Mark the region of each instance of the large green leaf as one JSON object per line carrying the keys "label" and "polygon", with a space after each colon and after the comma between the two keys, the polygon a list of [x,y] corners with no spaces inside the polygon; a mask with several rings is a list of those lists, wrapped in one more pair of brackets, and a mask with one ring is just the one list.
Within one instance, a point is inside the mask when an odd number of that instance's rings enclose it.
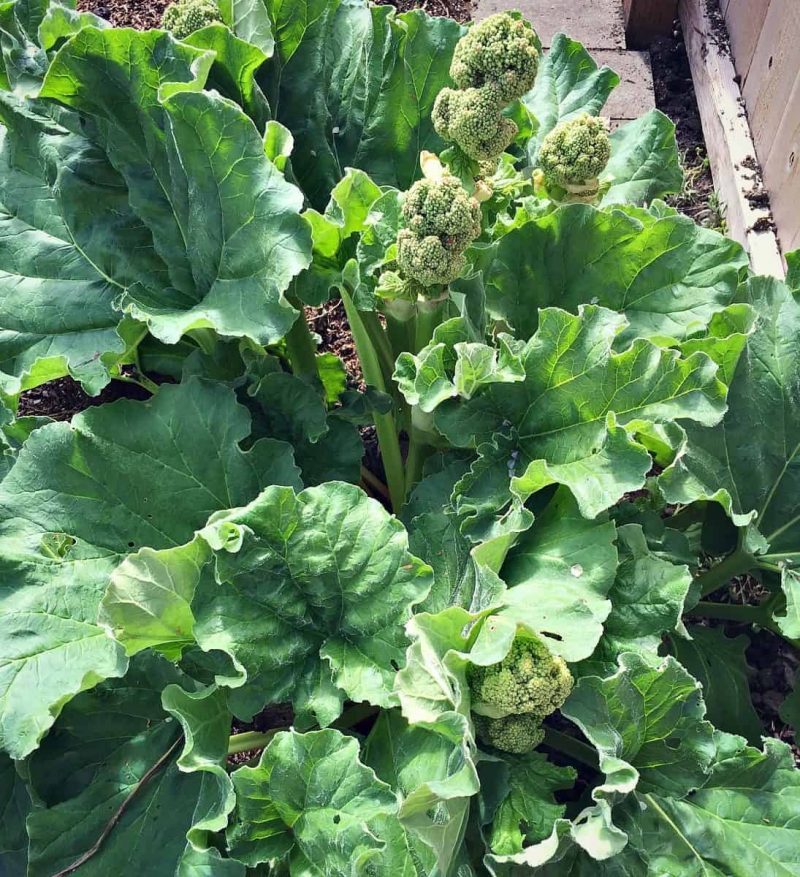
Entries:
{"label": "large green leaf", "polygon": [[704,719],[705,708],[699,683],[685,671],[674,658],[647,659],[633,653],[620,655],[618,672],[605,679],[594,676],[581,678],[561,712],[577,724],[599,751],[601,769],[609,776],[629,766],[637,771],[637,789],[682,798],[705,783],[715,751],[712,726]]}
{"label": "large green leaf", "polygon": [[752,704],[749,686],[749,669],[746,662],[745,651],[751,642],[746,635],[729,638],[722,627],[707,627],[693,625],[687,628],[691,639],[674,636],[670,638],[671,648],[676,657],[702,685],[709,718],[720,730],[743,735],[752,745],[759,742],[763,732],[762,723]]}
{"label": "large green leaf", "polygon": [[409,549],[433,568],[434,580],[429,594],[416,610],[435,613],[453,605],[475,612],[495,603],[504,589],[503,581],[476,556],[477,550],[461,532],[458,518],[446,502],[457,482],[468,469],[468,463],[460,460],[443,461],[441,469],[427,475],[414,489],[404,509],[404,516],[409,522]]}
{"label": "large green leaf", "polygon": [[611,609],[609,591],[614,583],[617,566],[616,527],[603,516],[595,520],[588,520],[581,516],[576,503],[569,492],[562,488],[511,550],[500,573],[510,588],[501,598],[506,615],[531,627],[543,637],[552,651],[573,662],[587,658],[592,654],[603,632],[603,625]]}
{"label": "large green leaf", "polygon": [[569,205],[512,229],[496,243],[484,273],[487,310],[491,316],[511,326],[518,338],[527,338],[537,329],[540,307],[556,306],[575,313],[580,305],[592,303],[623,313],[629,322],[614,342],[618,350],[637,337],[682,339],[705,329],[714,314],[730,303],[736,293],[740,272],[747,264],[747,256],[738,244],[677,214],[657,219],[643,212],[632,215],[618,210],[602,211],[587,205]]}
{"label": "large green leaf", "polygon": [[[385,856],[398,855],[391,847],[405,842],[401,832],[391,831],[399,805],[390,787],[359,760],[359,742],[332,729],[301,734],[293,731],[279,733],[264,751],[257,766],[240,768],[232,774],[237,796],[236,812],[226,834],[232,855],[251,866],[277,859],[286,860],[289,874],[295,877],[323,873],[332,877],[347,877],[355,873],[384,873]],[[405,876],[408,872],[403,868],[386,872]],[[408,858],[400,850],[400,860]]]}
{"label": "large green leaf", "polygon": [[522,500],[551,483],[563,483],[571,489],[584,516],[593,517],[620,499],[624,492],[641,488],[650,465],[650,455],[630,434],[650,423],[663,423],[686,418],[710,425],[718,422],[724,410],[725,388],[715,377],[717,367],[707,356],[699,352],[685,358],[640,339],[622,353],[612,353],[612,345],[626,321],[620,315],[596,306],[582,306],[577,317],[555,308],[542,309],[537,333],[528,341],[521,356],[526,374],[524,382],[489,385],[469,400],[445,401],[434,413],[436,427],[456,447],[477,447],[480,457],[471,474],[461,481],[461,511],[473,503],[470,492],[485,491],[486,478],[492,482],[488,497],[482,494],[482,515],[504,508],[513,493]]}
{"label": "large green leaf", "polygon": [[40,94],[81,112],[89,138],[102,147],[127,184],[130,204],[152,235],[155,248],[168,267],[170,286],[154,285],[145,277],[125,288],[119,298],[120,306],[146,322],[155,336],[173,344],[186,330],[211,326],[223,335],[248,336],[261,343],[277,342],[289,328],[297,314],[282,297],[292,278],[310,262],[310,231],[299,215],[303,198],[266,157],[261,136],[251,120],[234,103],[214,93],[200,92],[215,55],[177,42],[161,31],[82,29],[59,50],[50,67]]}
{"label": "large green leaf", "polygon": [[[0,389],[10,395],[68,373],[81,382],[89,393],[97,393],[109,379],[108,368],[123,354],[126,345],[118,330],[121,314],[112,306],[115,298],[136,276],[152,278],[152,283],[164,282],[167,270],[153,250],[152,239],[130,208],[123,182],[100,150],[79,134],[70,132],[52,119],[43,103],[23,102],[0,91],[0,120],[6,127],[0,130],[0,275],[5,290],[0,303]],[[137,254],[134,267],[130,254]]]}
{"label": "large green leaf", "polygon": [[629,831],[633,844],[645,854],[652,874],[680,875],[684,877],[750,877],[755,874],[790,876],[800,874],[800,772],[795,768],[790,748],[777,740],[766,740],[763,752],[750,747],[736,751],[716,765],[707,784],[687,799],[679,800],[654,794],[641,795],[636,821],[636,833]]}
{"label": "large green leaf", "polygon": [[595,673],[600,676],[615,672],[618,655],[624,652],[637,652],[655,657],[662,642],[662,634],[673,631],[680,625],[685,601],[692,582],[692,576],[687,566],[675,564],[659,557],[649,548],[643,528],[636,524],[628,524],[617,528],[620,560],[613,586],[608,594],[612,608],[604,624],[604,633],[596,651],[581,667],[581,673]]}
{"label": "large green leaf", "polygon": [[756,328],[748,339],[729,388],[727,413],[718,429],[709,430],[687,426],[686,441],[674,464],[663,473],[658,482],[668,501],[686,504],[698,500],[713,500],[719,502],[737,525],[742,526],[753,521],[770,546],[769,553],[776,561],[800,554],[797,496],[800,477],[797,455],[800,444],[800,411],[793,401],[800,390],[800,306],[785,285],[773,279],[757,278],[750,281],[752,302],[757,312]]}
{"label": "large green leaf", "polygon": [[[269,488],[247,506],[215,517],[190,545],[159,552],[146,549],[131,557],[115,572],[104,606],[105,618],[128,648],[176,644],[180,638],[150,621],[169,612],[185,620],[184,644],[192,634],[203,649],[228,653],[236,671],[220,681],[233,687],[230,697],[235,713],[248,719],[265,704],[292,699],[307,723],[309,708],[324,725],[338,716],[344,692],[355,701],[367,700],[385,707],[395,702],[393,680],[406,644],[403,627],[412,606],[426,595],[431,583],[431,569],[408,552],[406,532],[400,523],[355,486],[332,482],[297,494],[290,488]],[[313,705],[320,697],[326,705],[322,714]]]}
{"label": "large green leaf", "polygon": [[[44,50],[48,52],[58,46],[61,42],[85,27],[92,27],[100,29],[111,27],[110,23],[104,19],[87,10],[76,11],[74,0],[67,0],[63,3],[59,1],[46,3],[46,12],[38,28],[38,40]],[[24,0],[16,0],[16,6],[24,5]]]}
{"label": "large green leaf", "polygon": [[675,124],[659,110],[654,109],[637,119],[620,126],[611,136],[611,159],[600,177],[603,190],[601,205],[624,204],[643,204],[681,190],[683,177],[675,134]]}
{"label": "large green leaf", "polygon": [[435,132],[429,115],[440,88],[450,84],[449,67],[453,49],[463,31],[457,23],[447,18],[432,18],[417,10],[399,16],[388,6],[370,6],[363,0],[314,0],[300,7],[289,0],[266,0],[276,42],[274,55],[260,76],[276,118],[292,131],[296,144],[291,165],[313,207],[322,211],[334,186],[349,165],[366,171],[378,184],[407,189],[418,174],[420,150],[439,151],[444,145]]}
{"label": "large green leaf", "polygon": [[636,789],[683,798],[705,783],[716,751],[712,726],[704,720],[705,710],[699,683],[688,674],[674,658],[659,659],[645,658],[635,653],[623,653],[618,660],[619,670],[611,677],[586,676],[580,679],[562,710],[563,714],[576,723],[599,752],[599,767],[605,774],[605,781],[591,792],[595,803],[575,821],[572,830],[573,839],[595,858],[605,859],[620,853],[630,837],[626,829],[612,821],[613,807]]}
{"label": "large green leaf", "polygon": [[[208,833],[223,829],[234,804],[233,787],[222,765],[230,731],[230,715],[219,690],[185,690],[180,686],[192,684],[171,665],[150,653],[137,658],[125,679],[107,682],[71,702],[32,763],[35,788],[47,806],[32,813],[27,824],[31,841],[29,877],[47,877],[78,865],[82,875],[125,873],[133,864],[144,873],[166,877],[196,871],[241,877],[245,869],[234,861],[223,864],[216,849],[206,849]],[[64,758],[70,770],[59,783]]]}
{"label": "large green leaf", "polygon": [[311,486],[334,480],[356,483],[360,480],[361,462],[364,452],[363,443],[355,426],[338,418],[329,416],[324,399],[317,389],[297,376],[281,371],[276,371],[262,377],[249,391],[256,404],[254,412],[254,431],[291,444],[305,485]]}
{"label": "large green leaf", "polygon": [[[504,760],[508,768],[508,791],[494,814],[489,833],[489,845],[493,855],[508,856],[520,853],[527,844],[541,842],[551,835],[556,820],[562,817],[566,808],[554,800],[554,792],[573,788],[577,772],[573,768],[555,765],[540,753],[535,752],[523,757],[507,756]],[[488,764],[486,770],[497,769],[494,765]]]}
{"label": "large green leaf", "polygon": [[666,501],[686,504],[703,499],[718,502],[738,527],[754,524],[760,538],[748,537],[749,544],[758,546],[759,557],[754,560],[743,557],[742,571],[759,562],[782,567],[781,580],[787,603],[787,613],[777,619],[788,637],[800,636],[800,583],[793,568],[800,558],[800,506],[797,499],[800,486],[800,411],[795,403],[800,391],[800,306],[785,284],[771,278],[753,278],[746,293],[757,314],[756,328],[749,336],[730,385],[728,412],[718,429],[704,430],[689,426],[674,463],[658,479]]}
{"label": "large green leaf", "polygon": [[224,23],[230,27],[237,37],[253,45],[268,57],[272,55],[274,47],[274,40],[270,20],[262,0],[222,0],[218,4]]}
{"label": "large green leaf", "polygon": [[396,711],[381,713],[364,744],[363,758],[365,763],[374,769],[378,777],[400,794],[399,816],[406,828],[415,853],[425,865],[425,873],[432,873],[436,866],[442,874],[449,873],[453,862],[457,859],[470,809],[470,800],[479,790],[478,775],[466,740],[458,743],[425,729],[411,726]]}
{"label": "large green leaf", "polygon": [[[205,85],[207,90],[215,89],[241,106],[254,122],[259,132],[263,131],[270,116],[270,109],[265,97],[255,80],[256,71],[267,60],[267,56],[260,48],[249,41],[240,39],[226,26],[218,24],[205,27],[189,35],[184,41],[197,48],[214,52],[214,61]],[[262,6],[263,19],[269,24]]]}
{"label": "large green leaf", "polygon": [[299,484],[290,446],[264,438],[245,454],[238,445],[249,433],[249,417],[230,389],[195,379],[179,386],[165,386],[148,402],[122,401],[86,411],[69,423],[55,423],[36,430],[25,444],[14,467],[0,485],[0,600],[0,743],[16,758],[31,752],[71,696],[107,677],[125,673],[124,653],[95,621],[108,576],[122,557],[143,546],[162,548],[187,542],[212,512],[246,502],[268,483]]}
{"label": "large green leaf", "polygon": [[594,115],[598,115],[612,91],[619,83],[619,76],[606,66],[599,68],[581,44],[560,33],[553,38],[551,46],[540,67],[534,87],[523,98],[524,105],[535,118],[538,124],[527,146],[529,164],[534,165],[542,140],[558,123],[584,112]]}
{"label": "large green leaf", "polygon": [[31,800],[29,790],[19,774],[14,762],[3,753],[0,757],[0,872],[6,877],[25,877],[27,868],[28,841],[25,824],[27,816],[31,809]]}

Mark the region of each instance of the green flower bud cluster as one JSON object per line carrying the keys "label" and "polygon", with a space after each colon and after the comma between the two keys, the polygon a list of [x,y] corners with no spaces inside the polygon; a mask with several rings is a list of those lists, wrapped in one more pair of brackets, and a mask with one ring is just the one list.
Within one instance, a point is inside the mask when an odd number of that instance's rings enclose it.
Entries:
{"label": "green flower bud cluster", "polygon": [[505,13],[492,16],[472,27],[456,46],[450,70],[457,89],[445,88],[437,96],[432,115],[434,127],[441,137],[457,144],[471,160],[480,161],[497,158],[508,146],[517,132],[515,123],[501,114],[507,104],[525,94],[533,85],[538,68],[537,36],[529,23]]}
{"label": "green flower bud cluster", "polygon": [[477,735],[484,742],[502,751],[520,755],[528,753],[540,745],[544,738],[544,731],[541,725],[541,721],[536,715],[516,714],[500,718],[492,718],[475,714],[473,717]]}
{"label": "green flower bud cluster", "polygon": [[472,665],[467,668],[477,735],[485,742],[504,751],[523,753],[534,749],[543,739],[542,720],[562,706],[572,689],[573,680],[564,659],[552,654],[540,637],[520,629],[509,652],[501,662],[487,667]]}
{"label": "green flower bud cluster", "polygon": [[178,39],[183,39],[206,26],[217,23],[222,23],[220,11],[216,3],[211,0],[178,0],[165,8],[162,18],[162,26],[169,31]]}
{"label": "green flower bud cluster", "polygon": [[402,209],[404,224],[397,237],[397,264],[403,276],[427,287],[448,284],[463,272],[465,265],[464,251],[481,232],[481,213],[479,203],[468,194],[457,177],[444,173],[436,178],[424,178],[416,182],[406,194]]}
{"label": "green flower bud cluster", "polygon": [[539,164],[546,186],[550,189],[556,187],[566,190],[569,200],[593,200],[599,192],[598,178],[610,159],[611,150],[606,119],[584,113],[574,118],[560,123],[544,138],[539,153]]}

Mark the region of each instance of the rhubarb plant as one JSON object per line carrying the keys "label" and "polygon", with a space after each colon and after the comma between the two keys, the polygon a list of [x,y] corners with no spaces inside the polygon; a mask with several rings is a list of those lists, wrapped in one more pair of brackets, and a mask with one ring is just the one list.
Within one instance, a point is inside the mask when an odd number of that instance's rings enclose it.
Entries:
{"label": "rhubarb plant", "polygon": [[[533,24],[510,12],[471,25],[358,1],[177,0],[154,31],[119,29],[66,3],[11,0],[0,7],[0,867],[2,875],[400,875],[404,876],[800,874],[800,776],[789,744],[769,736],[750,693],[750,637],[773,638],[789,650],[800,647],[800,584],[797,474],[800,311],[795,253],[787,279],[753,277],[741,246],[679,214],[662,199],[682,185],[673,124],[656,110],[610,133],[601,112],[619,77],[562,33],[544,51]],[[68,376],[95,397],[110,383],[134,385],[136,397],[90,407],[63,423],[23,413],[24,392]],[[342,304],[364,380],[357,380],[313,332],[308,309]],[[788,730],[800,726],[797,691],[779,707]]]}

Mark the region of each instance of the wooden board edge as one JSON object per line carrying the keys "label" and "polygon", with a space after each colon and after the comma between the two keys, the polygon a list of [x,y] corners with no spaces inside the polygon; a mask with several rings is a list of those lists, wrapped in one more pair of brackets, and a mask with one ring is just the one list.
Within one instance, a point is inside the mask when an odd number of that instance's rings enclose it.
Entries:
{"label": "wooden board edge", "polygon": [[719,46],[715,40],[704,0],[679,0],[679,12],[713,178],[720,199],[724,204],[729,236],[741,243],[749,253],[751,267],[755,273],[784,278],[785,268],[769,209],[754,205],[746,196],[756,187],[758,172],[756,152],[734,66],[729,52]]}

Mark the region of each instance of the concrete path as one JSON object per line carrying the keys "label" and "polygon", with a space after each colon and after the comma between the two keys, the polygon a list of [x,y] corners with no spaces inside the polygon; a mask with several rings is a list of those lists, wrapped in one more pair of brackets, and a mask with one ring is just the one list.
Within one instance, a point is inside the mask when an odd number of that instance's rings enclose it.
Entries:
{"label": "concrete path", "polygon": [[620,75],[621,82],[612,94],[602,114],[612,119],[612,127],[635,118],[655,106],[649,53],[626,50],[622,0],[515,0],[479,0],[475,17],[479,19],[503,10],[518,9],[535,27],[545,47],[549,47],[554,33],[563,32],[584,44],[599,65],[607,65]]}

